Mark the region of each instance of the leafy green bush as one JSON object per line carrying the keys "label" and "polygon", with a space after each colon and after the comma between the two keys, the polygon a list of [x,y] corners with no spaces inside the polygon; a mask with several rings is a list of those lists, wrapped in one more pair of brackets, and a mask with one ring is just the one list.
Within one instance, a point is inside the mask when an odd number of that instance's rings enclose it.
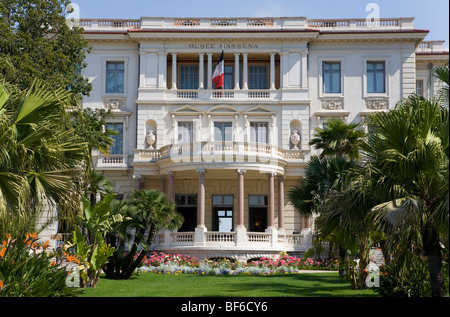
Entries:
{"label": "leafy green bush", "polygon": [[10,237],[0,245],[0,297],[73,297],[80,293],[80,289],[68,287],[66,281],[69,272],[64,268],[56,266],[51,260],[51,256],[45,251],[46,243],[42,247],[36,243],[37,238],[35,234],[27,234],[27,238],[25,242],[14,240]]}
{"label": "leafy green bush", "polygon": [[406,267],[402,266],[400,261],[393,261],[386,265],[380,268],[380,287],[375,289],[380,295],[387,297],[431,297],[431,288],[428,265],[425,257],[415,255],[411,257],[411,259]]}

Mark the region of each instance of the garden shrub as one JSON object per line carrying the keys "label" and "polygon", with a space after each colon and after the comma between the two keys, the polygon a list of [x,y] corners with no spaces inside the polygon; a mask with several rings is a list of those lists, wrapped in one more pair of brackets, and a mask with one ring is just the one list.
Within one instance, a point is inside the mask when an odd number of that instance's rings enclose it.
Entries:
{"label": "garden shrub", "polygon": [[413,255],[405,268],[400,261],[393,261],[380,267],[380,286],[374,290],[385,297],[431,297],[431,288],[428,265],[425,257]]}
{"label": "garden shrub", "polygon": [[66,281],[69,272],[63,267],[57,266],[51,259],[53,255],[46,252],[47,242],[42,245],[36,243],[37,239],[36,234],[27,234],[25,242],[9,237],[0,245],[0,297],[73,297],[80,293],[80,289],[67,286]]}

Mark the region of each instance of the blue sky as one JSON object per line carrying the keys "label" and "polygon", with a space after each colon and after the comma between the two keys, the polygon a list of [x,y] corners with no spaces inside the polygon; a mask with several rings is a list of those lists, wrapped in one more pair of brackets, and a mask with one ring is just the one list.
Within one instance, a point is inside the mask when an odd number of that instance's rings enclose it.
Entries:
{"label": "blue sky", "polygon": [[449,0],[339,0],[228,0],[224,1],[204,0],[171,0],[167,1],[157,0],[71,0],[79,5],[81,18],[139,18],[145,16],[154,17],[282,17],[295,16],[313,18],[364,18],[370,13],[365,11],[366,5],[370,3],[376,3],[380,9],[380,18],[397,17],[415,17],[415,28],[431,30],[425,40],[445,40],[447,49],[449,45]]}

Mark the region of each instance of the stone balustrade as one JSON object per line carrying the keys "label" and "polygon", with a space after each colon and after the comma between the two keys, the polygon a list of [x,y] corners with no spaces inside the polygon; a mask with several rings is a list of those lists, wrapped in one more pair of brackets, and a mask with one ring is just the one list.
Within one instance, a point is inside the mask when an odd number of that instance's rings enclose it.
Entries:
{"label": "stone balustrade", "polygon": [[140,19],[80,19],[79,25],[87,30],[103,29],[167,29],[171,28],[202,29],[258,29],[262,28],[275,29],[316,29],[320,30],[365,29],[396,29],[401,30],[414,28],[413,22],[415,18],[382,18],[373,20],[352,18],[348,19],[308,19],[304,17],[256,18],[173,18],[148,17],[143,17]]}
{"label": "stone balustrade", "polygon": [[261,159],[266,163],[268,159],[272,162],[277,162],[281,160],[292,161],[305,161],[305,151],[297,150],[287,150],[275,145],[246,142],[218,142],[212,141],[208,142],[199,142],[167,145],[158,150],[152,149],[143,149],[135,150],[134,162],[154,162],[164,159],[173,159],[174,162],[185,161],[213,160],[217,162],[221,158],[226,161],[231,160],[237,162],[256,162]]}
{"label": "stone balustrade", "polygon": [[445,41],[423,41],[417,46],[416,51],[418,53],[441,53],[445,51]]}
{"label": "stone balustrade", "polygon": [[103,168],[101,169],[110,168],[128,168],[128,155],[121,155],[123,154],[117,155],[113,154],[109,155],[102,155],[104,154],[97,156],[97,168]]}
{"label": "stone balustrade", "polygon": [[[178,232],[162,231],[157,234],[151,249],[157,250],[161,249],[168,250],[172,248],[177,248],[181,250],[185,248],[195,247],[216,248],[228,248],[231,250],[237,247],[250,250],[255,249],[263,249],[268,250],[273,249],[277,249],[285,251],[306,251],[310,246],[310,239],[305,237],[311,235],[311,230],[305,230],[300,234],[286,234],[275,231],[269,232],[254,232],[238,231],[226,232],[200,231],[193,232]],[[238,237],[242,235],[245,237]]]}

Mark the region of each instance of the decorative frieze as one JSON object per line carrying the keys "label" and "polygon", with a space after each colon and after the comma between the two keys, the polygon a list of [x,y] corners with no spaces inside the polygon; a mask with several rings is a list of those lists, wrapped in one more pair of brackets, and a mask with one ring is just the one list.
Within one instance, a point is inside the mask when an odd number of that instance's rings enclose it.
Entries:
{"label": "decorative frieze", "polygon": [[379,110],[388,109],[389,99],[387,98],[366,98],[365,102],[366,108],[366,109],[375,110]]}
{"label": "decorative frieze", "polygon": [[125,104],[126,106],[126,99],[116,98],[104,98],[103,101],[103,107],[106,109],[113,111],[121,111],[121,107],[122,109]]}
{"label": "decorative frieze", "polygon": [[343,110],[344,108],[344,99],[342,98],[324,98],[320,100],[321,105],[321,109],[328,110]]}

